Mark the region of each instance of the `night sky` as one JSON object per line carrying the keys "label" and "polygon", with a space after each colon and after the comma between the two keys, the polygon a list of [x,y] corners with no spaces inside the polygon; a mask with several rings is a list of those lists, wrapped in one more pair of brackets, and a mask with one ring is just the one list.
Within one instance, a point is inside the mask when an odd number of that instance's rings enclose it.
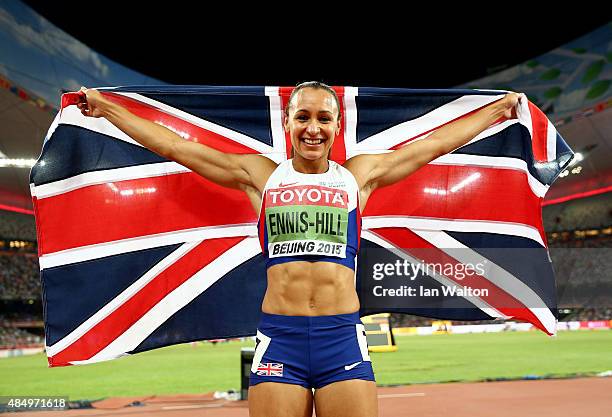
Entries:
{"label": "night sky", "polygon": [[[144,2],[87,2],[25,0],[27,4],[54,24],[105,56],[141,73],[174,84],[231,85],[291,85],[308,80],[319,80],[335,85],[379,86],[417,88],[450,88],[526,61],[583,35],[611,21],[612,15],[600,12],[570,10],[528,15],[517,3],[504,2],[489,4],[512,9],[485,19],[472,16],[464,11],[461,18],[450,11],[445,19],[434,13],[393,10],[362,11],[361,17],[349,16],[338,11],[326,10],[326,3],[292,3],[298,11],[287,11],[285,16],[244,9],[236,2],[228,3],[226,11],[193,6],[195,2],[171,2],[183,6],[159,7],[160,3],[148,2],[156,8],[143,9]],[[201,2],[209,7],[215,3]],[[140,3],[140,9],[131,3]]]}

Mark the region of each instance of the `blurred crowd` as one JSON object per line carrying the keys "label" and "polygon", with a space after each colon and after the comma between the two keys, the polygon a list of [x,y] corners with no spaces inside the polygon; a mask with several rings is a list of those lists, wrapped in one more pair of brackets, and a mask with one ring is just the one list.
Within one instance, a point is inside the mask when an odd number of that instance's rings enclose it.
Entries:
{"label": "blurred crowd", "polygon": [[563,203],[545,206],[542,211],[543,217],[544,229],[548,232],[556,232],[569,230],[595,228],[600,228],[612,225],[612,192],[606,193],[583,199],[577,199]]}
{"label": "blurred crowd", "polygon": [[28,332],[22,329],[11,327],[0,327],[0,348],[13,348],[26,345],[37,345],[44,344],[44,338],[41,337]]}
{"label": "blurred crowd", "polygon": [[589,321],[608,320],[612,320],[612,308],[579,308],[573,310],[570,314],[563,318],[564,321]]}
{"label": "blurred crowd", "polygon": [[0,252],[0,299],[41,299],[41,287],[39,275],[38,257],[34,254],[27,254],[11,252]]}
{"label": "blurred crowd", "polygon": [[8,211],[0,210],[0,238],[9,239],[15,239],[35,241],[36,239],[36,229],[34,216],[30,215],[17,213]]}
{"label": "blurred crowd", "polygon": [[549,251],[552,260],[556,278],[558,302],[559,307],[603,307],[612,306],[612,236],[595,238],[552,244]]}
{"label": "blurred crowd", "polygon": [[[427,327],[431,326],[433,322],[442,321],[438,319],[435,319],[405,314],[392,313],[390,319],[391,326],[394,328],[401,327]],[[458,320],[441,320],[444,321],[450,321],[454,325],[462,325],[485,324],[496,324],[503,323],[503,321],[497,320],[460,321]]]}
{"label": "blurred crowd", "polygon": [[25,322],[29,323],[38,322],[42,320],[42,316],[27,313],[23,312],[18,312],[12,311],[14,312],[6,312],[0,315],[0,327],[9,327],[13,325],[13,323],[18,322],[22,323]]}
{"label": "blurred crowd", "polygon": [[612,272],[612,236],[607,236],[598,238],[582,240],[571,242],[556,243],[549,248],[549,252],[554,267],[557,280],[561,282],[570,281],[578,285],[582,285],[588,282],[605,282],[611,280]]}

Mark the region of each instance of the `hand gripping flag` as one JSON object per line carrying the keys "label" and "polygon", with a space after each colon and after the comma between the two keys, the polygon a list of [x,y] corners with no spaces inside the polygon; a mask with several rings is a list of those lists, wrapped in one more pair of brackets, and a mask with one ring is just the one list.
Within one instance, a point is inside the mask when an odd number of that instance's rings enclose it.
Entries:
{"label": "hand gripping flag", "polygon": [[[36,218],[48,361],[50,366],[92,363],[182,342],[255,335],[266,285],[266,271],[257,236],[256,214],[244,193],[216,185],[175,162],[164,159],[135,142],[103,118],[85,118],[74,105],[74,96],[64,95],[63,107],[49,130],[41,155],[31,172],[31,190]],[[517,109],[517,118],[498,120],[468,144],[437,159],[400,182],[374,192],[362,216],[362,238],[355,285],[361,302],[361,316],[381,312],[411,313],[436,318],[465,320],[512,318],[527,321],[549,334],[555,333],[556,311],[555,285],[541,218],[541,202],[550,184],[571,160],[572,152],[541,111],[525,100]],[[281,124],[291,87],[146,87],[101,88],[104,95],[136,114],[171,129],[186,140],[199,142],[225,152],[262,154],[279,163],[290,156],[290,141]],[[336,87],[341,103],[342,127],[330,157],[340,163],[359,153],[389,152],[416,140],[427,140],[428,133],[504,97],[504,91],[392,89]],[[371,279],[373,263],[402,260],[415,264],[441,260],[456,265],[480,261],[487,265],[472,281],[489,294],[459,293],[453,296],[429,297],[425,294],[389,299],[371,297],[375,286],[385,282]],[[465,287],[458,274],[439,270],[418,277],[424,290]],[[492,249],[525,248],[527,255],[508,255]]]}

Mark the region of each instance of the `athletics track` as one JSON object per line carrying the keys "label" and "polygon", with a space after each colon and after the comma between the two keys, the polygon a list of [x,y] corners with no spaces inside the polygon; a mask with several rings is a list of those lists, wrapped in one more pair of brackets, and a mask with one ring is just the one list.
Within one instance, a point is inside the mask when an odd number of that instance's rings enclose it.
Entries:
{"label": "athletics track", "polygon": [[[602,378],[585,378],[548,380],[431,384],[378,388],[379,417],[417,416],[422,417],[606,417],[612,416],[612,377]],[[248,401],[228,401],[224,399],[214,399],[212,394],[192,395],[110,398],[92,404],[94,408],[59,411],[39,411],[0,414],[21,417],[65,416],[70,417],[88,416],[109,417],[248,417]]]}

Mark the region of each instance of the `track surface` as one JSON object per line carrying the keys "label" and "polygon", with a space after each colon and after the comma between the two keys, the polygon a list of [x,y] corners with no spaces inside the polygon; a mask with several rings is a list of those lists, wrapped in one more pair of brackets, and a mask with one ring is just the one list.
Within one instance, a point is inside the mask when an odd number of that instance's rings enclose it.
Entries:
{"label": "track surface", "polygon": [[[380,417],[416,416],[423,417],[514,417],[518,416],[557,417],[610,417],[612,413],[612,378],[582,378],[576,379],[498,382],[436,384],[378,388]],[[165,417],[248,417],[248,401],[230,401],[214,399],[211,394],[194,395],[113,398],[94,403],[96,408],[53,412],[45,411],[0,414],[24,417],[66,416],[71,417],[85,416],[136,417],[144,416]],[[128,406],[135,401],[140,401],[143,406]]]}

